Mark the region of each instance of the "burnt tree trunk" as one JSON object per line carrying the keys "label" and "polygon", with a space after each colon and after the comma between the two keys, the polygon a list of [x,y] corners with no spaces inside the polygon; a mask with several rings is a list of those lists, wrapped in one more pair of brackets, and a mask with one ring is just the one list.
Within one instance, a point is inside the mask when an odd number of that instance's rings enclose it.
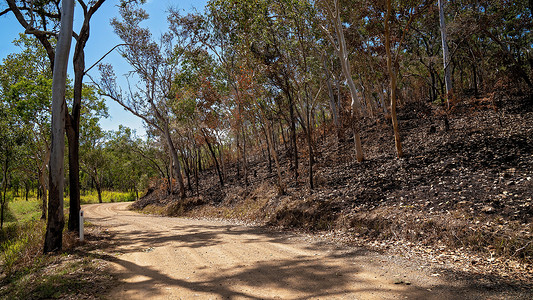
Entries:
{"label": "burnt tree trunk", "polygon": [[220,166],[218,162],[217,158],[211,143],[210,143],[207,135],[204,128],[202,128],[201,131],[203,135],[209,150],[211,154],[214,161],[218,177],[219,177],[219,181],[222,187],[224,186],[224,180],[221,171]]}
{"label": "burnt tree trunk", "polygon": [[291,149],[291,153],[293,160],[293,166],[294,180],[297,181],[298,179],[298,154],[297,149],[296,126],[296,119],[294,109],[294,102],[291,95],[290,91],[286,91],[287,96],[289,101],[289,115],[290,121]]}

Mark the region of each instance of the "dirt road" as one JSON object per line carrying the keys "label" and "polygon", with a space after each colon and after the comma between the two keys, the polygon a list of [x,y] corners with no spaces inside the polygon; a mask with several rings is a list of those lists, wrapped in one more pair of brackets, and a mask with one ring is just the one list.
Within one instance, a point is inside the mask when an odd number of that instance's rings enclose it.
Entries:
{"label": "dirt road", "polygon": [[225,222],[151,216],[128,211],[128,203],[115,203],[83,206],[87,221],[107,227],[114,235],[112,253],[117,256],[113,264],[122,284],[112,291],[109,299],[405,299],[455,299],[476,298],[482,295],[470,286],[446,282],[443,275],[431,274],[435,270],[424,269],[417,264],[394,257],[387,257],[361,249],[336,246],[294,234],[267,232],[260,228],[240,226]]}

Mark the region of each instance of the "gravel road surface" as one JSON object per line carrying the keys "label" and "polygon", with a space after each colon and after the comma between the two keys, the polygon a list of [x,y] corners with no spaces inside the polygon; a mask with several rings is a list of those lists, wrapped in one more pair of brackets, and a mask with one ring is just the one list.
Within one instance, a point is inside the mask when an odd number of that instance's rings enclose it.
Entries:
{"label": "gravel road surface", "polygon": [[494,291],[488,294],[484,289],[448,279],[432,270],[426,269],[416,262],[396,257],[385,256],[359,248],[339,246],[310,236],[291,233],[275,232],[258,227],[249,227],[222,221],[161,217],[136,213],[128,210],[129,203],[84,205],[86,220],[97,225],[106,227],[113,236],[111,252],[116,258],[112,263],[114,271],[118,274],[121,284],[112,290],[109,299],[457,299],[500,298],[505,296]]}

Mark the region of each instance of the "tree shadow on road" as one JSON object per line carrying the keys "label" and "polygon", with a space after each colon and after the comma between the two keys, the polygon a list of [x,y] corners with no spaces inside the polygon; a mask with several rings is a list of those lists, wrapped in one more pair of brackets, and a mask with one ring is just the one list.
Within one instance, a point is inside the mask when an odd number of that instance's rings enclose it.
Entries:
{"label": "tree shadow on road", "polygon": [[[438,299],[526,299],[532,293],[522,292],[519,287],[502,286],[494,283],[501,282],[501,278],[490,278],[491,284],[480,284],[480,279],[468,273],[463,274],[440,272],[443,276],[440,284],[431,286],[394,284],[393,278],[380,278],[366,276],[367,271],[358,263],[367,259],[368,251],[362,248],[347,248],[316,243],[307,243],[302,248],[301,238],[297,234],[267,231],[259,227],[247,227],[223,224],[223,225],[188,224],[157,228],[130,230],[123,226],[128,226],[117,221],[98,247],[106,253],[115,253],[120,255],[96,254],[99,258],[115,263],[119,267],[115,271],[121,282],[118,292],[132,298],[168,297],[166,287],[180,294],[210,298],[235,299],[270,299],[278,297],[285,298],[311,299],[322,298],[328,299],[379,298]],[[145,266],[122,259],[120,254],[157,251],[159,247],[171,247],[164,250],[173,250],[166,255],[196,252],[205,253],[214,246],[230,249],[235,246],[253,249],[258,247],[257,243],[274,244],[273,251],[280,252],[271,257],[263,257],[259,260],[249,259],[238,265],[212,265],[207,262],[194,270],[194,276],[190,274],[173,274],[169,275],[158,270],[158,266]],[[278,254],[289,249],[294,238],[302,251],[288,259]],[[344,265],[331,262],[338,258],[355,263]],[[187,255],[182,255],[184,259],[183,264],[187,263]],[[389,267],[382,262],[384,269]],[[318,256],[312,256],[315,250]],[[90,234],[87,239],[92,240]],[[286,295],[300,295],[295,297]]]}
{"label": "tree shadow on road", "polygon": [[[109,255],[101,255],[100,258],[118,264],[122,269],[119,273],[119,277],[123,283],[117,288],[126,295],[141,298],[145,295],[150,298],[167,296],[162,286],[170,287],[185,295],[193,295],[200,297],[231,299],[277,299],[281,298],[314,299],[321,298],[330,299],[334,298],[353,299],[358,295],[370,296],[375,294],[377,299],[397,297],[413,299],[441,299],[433,297],[428,291],[412,286],[398,286],[394,290],[389,286],[383,286],[373,285],[371,281],[361,280],[353,280],[352,276],[362,271],[350,265],[344,268],[332,268],[318,261],[310,261],[306,259],[297,259],[259,262],[251,266],[236,269],[225,269],[217,270],[216,275],[206,276],[206,280],[196,281],[185,278],[171,277],[151,267],[146,267]],[[133,282],[127,280],[139,275],[144,275]],[[289,297],[282,295],[300,295]]]}
{"label": "tree shadow on road", "polygon": [[[181,295],[223,299],[272,299],[276,297],[306,299],[327,298],[350,299],[361,296],[381,298],[395,297],[399,295],[413,299],[431,299],[431,293],[419,287],[404,285],[395,285],[391,280],[387,281],[359,276],[366,271],[355,264],[332,264],[332,260],[338,259],[357,260],[365,257],[367,251],[361,248],[339,251],[333,250],[326,253],[322,245],[314,246],[310,243],[303,251],[316,251],[322,254],[316,256],[305,254],[297,255],[290,259],[280,259],[275,257],[265,257],[258,261],[250,261],[237,265],[224,265],[214,266],[206,262],[205,266],[194,269],[194,277],[189,274],[166,274],[158,270],[158,266],[143,266],[121,258],[122,255],[96,254],[91,255],[116,264],[115,272],[122,284],[113,292],[132,298],[147,298],[168,297],[168,287]],[[203,247],[207,248],[224,243],[224,234],[244,236],[242,247],[253,247],[252,242],[259,241],[272,243],[287,244],[287,240],[295,235],[282,233],[264,233],[258,228],[250,228],[228,225],[220,232],[220,226],[190,226],[186,229],[181,228],[182,235],[167,237],[160,237],[157,232],[133,232],[134,238],[118,239],[120,233],[110,232],[106,239],[107,243],[100,243],[99,249],[109,253],[143,251],[165,245],[169,241],[179,243],[174,251],[204,251]],[[217,229],[220,233],[210,232]]]}

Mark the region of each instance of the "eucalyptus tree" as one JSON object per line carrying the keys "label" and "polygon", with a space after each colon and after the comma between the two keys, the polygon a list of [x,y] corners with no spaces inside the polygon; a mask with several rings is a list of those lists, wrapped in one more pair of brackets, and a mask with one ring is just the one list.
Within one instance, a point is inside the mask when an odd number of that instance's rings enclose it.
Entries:
{"label": "eucalyptus tree", "polygon": [[[448,46],[447,36],[446,29],[445,15],[444,10],[445,0],[438,0],[439,14],[439,24],[441,33],[441,37],[443,58],[443,62],[445,77],[444,75],[445,81],[447,98],[451,96],[452,90],[452,85],[450,69],[449,63],[450,65],[450,56]],[[450,103],[450,99],[447,99],[447,104],[449,108]]]}
{"label": "eucalyptus tree", "polygon": [[[2,179],[0,189],[0,228],[2,228],[4,223],[5,211],[8,199],[7,196],[7,190],[11,175],[11,173],[18,163],[18,157],[22,151],[17,150],[24,145],[26,137],[25,129],[27,128],[21,125],[13,110],[2,100],[0,103],[0,167]],[[0,95],[3,97],[6,95]]]}
{"label": "eucalyptus tree", "polygon": [[432,102],[436,102],[438,96],[444,88],[444,83],[440,75],[441,68],[437,67],[440,57],[442,43],[439,38],[439,12],[437,7],[429,6],[426,12],[418,18],[415,19],[409,27],[411,34],[406,36],[405,45],[406,53],[413,54],[413,59],[411,59],[409,65],[403,73],[411,78],[411,85],[415,88],[419,87],[420,91],[416,94],[422,99],[427,99]]}
{"label": "eucalyptus tree", "polygon": [[[102,6],[106,0],[75,0],[83,12],[83,21],[77,33],[71,30],[71,34],[76,40],[73,54],[74,80],[73,99],[70,110],[66,110],[65,121],[65,130],[67,135],[69,159],[70,215],[77,216],[80,209],[79,174],[79,151],[80,115],[83,104],[83,85],[84,77],[88,71],[85,64],[85,48],[90,36],[90,23],[93,16]],[[41,42],[47,53],[52,71],[54,67],[55,55],[54,43],[58,36],[59,24],[62,14],[62,9],[59,0],[37,1],[15,0],[6,0],[8,6],[0,14],[12,12],[27,34],[32,34]],[[70,231],[79,231],[79,218],[69,218],[68,227]],[[143,3],[145,0],[121,0],[120,5],[127,3]]]}
{"label": "eucalyptus tree", "polygon": [[22,34],[19,39],[14,41],[15,45],[22,47],[22,52],[8,55],[0,66],[0,83],[4,97],[5,104],[10,107],[11,111],[23,127],[28,128],[27,133],[31,138],[26,145],[28,155],[32,162],[26,164],[26,172],[37,174],[42,204],[42,219],[46,219],[48,174],[47,170],[50,154],[50,111],[52,78],[44,49],[36,40]]}
{"label": "eucalyptus tree", "polygon": [[387,61],[387,71],[389,76],[390,82],[390,92],[391,114],[391,118],[393,126],[395,143],[398,158],[401,158],[403,156],[403,152],[399,130],[396,111],[397,101],[396,92],[397,94],[397,76],[393,64],[393,60],[391,50],[391,31],[390,27],[392,15],[392,5],[391,0],[386,0],[386,14],[384,22],[385,24],[385,45]]}
{"label": "eucalyptus tree", "polygon": [[[531,45],[533,41],[532,2],[524,0],[515,1],[511,4],[503,0],[485,1],[472,2],[464,1],[451,1],[446,4],[445,18],[447,22],[448,40],[452,46],[451,57],[455,69],[461,73],[465,72],[472,80],[475,89],[482,89],[486,92],[492,92],[506,89],[512,86],[520,87],[525,93],[529,93],[531,103],[533,103],[533,79],[532,75],[533,63],[533,55],[531,49]],[[455,83],[460,82],[455,76],[452,68],[452,78]]]}
{"label": "eucalyptus tree", "polygon": [[246,47],[241,47],[247,43],[236,42],[246,40],[246,35],[236,31],[239,22],[238,17],[239,13],[236,7],[240,5],[239,1],[210,1],[207,6],[206,15],[194,14],[183,16],[176,10],[171,11],[169,18],[171,28],[176,34],[187,37],[195,47],[205,49],[211,54],[226,82],[225,86],[218,87],[222,95],[223,101],[221,103],[228,115],[232,134],[237,150],[237,175],[240,179],[242,170],[245,184],[248,184],[247,141],[247,132],[246,128],[248,104],[249,99],[243,96],[243,85],[249,70],[246,66],[247,53],[251,51]]}
{"label": "eucalyptus tree", "polygon": [[[244,108],[250,104],[243,94],[246,88],[251,86],[245,78],[253,78],[260,74],[266,75],[272,85],[285,94],[285,103],[278,102],[279,106],[287,108],[279,110],[280,115],[285,117],[291,133],[289,152],[290,160],[294,174],[294,178],[298,179],[298,159],[296,127],[297,123],[295,86],[293,80],[296,71],[292,68],[296,60],[289,55],[292,48],[287,41],[287,37],[294,34],[284,21],[284,10],[290,7],[288,1],[252,0],[246,1],[211,1],[208,5],[208,20],[212,24],[213,36],[218,41],[217,45],[223,45],[225,50],[223,55],[230,83],[234,92],[238,110],[238,116],[243,115]],[[237,123],[239,130],[243,131],[242,121]],[[261,67],[261,72],[253,71]],[[288,111],[288,116],[284,113]]]}
{"label": "eucalyptus tree", "polygon": [[[71,44],[74,9],[74,1],[64,1],[62,3],[62,14],[61,27],[55,53],[53,73],[52,90],[51,150],[50,153],[49,193],[48,219],[44,245],[44,253],[59,251],[62,249],[62,235],[64,224],[63,204],[64,180],[64,134],[66,109],[65,100],[67,73],[67,67]],[[73,217],[77,220],[77,214]]]}
{"label": "eucalyptus tree", "polygon": [[81,112],[80,133],[80,162],[81,170],[89,175],[93,181],[97,191],[99,203],[102,203],[102,186],[104,175],[104,169],[110,165],[106,149],[107,134],[102,129],[99,124],[99,120],[104,117],[108,117],[107,108],[103,100],[98,98],[95,89],[91,87],[84,87],[84,94],[83,98],[89,100],[83,108]]}
{"label": "eucalyptus tree", "polygon": [[323,0],[325,1],[317,1],[317,6],[322,12],[324,22],[321,27],[326,37],[335,50],[340,62],[341,68],[349,88],[351,97],[351,123],[353,132],[356,151],[356,159],[360,162],[364,160],[364,158],[360,136],[360,125],[361,105],[360,100],[358,97],[358,91],[352,77],[352,69],[349,57],[350,52],[347,46],[344,30],[344,24],[341,18],[342,7],[338,0],[334,0],[333,3]]}
{"label": "eucalyptus tree", "polygon": [[279,156],[276,149],[274,141],[274,135],[273,124],[276,119],[276,113],[275,92],[266,85],[258,87],[262,90],[258,94],[257,99],[254,103],[255,108],[254,110],[262,122],[259,124],[263,127],[266,140],[268,156],[269,158],[269,172],[270,170],[270,154],[273,157],[276,168],[277,182],[278,194],[282,195],[286,193],[286,189],[282,175],[282,171]]}
{"label": "eucalyptus tree", "polygon": [[202,146],[204,141],[214,162],[220,185],[224,186],[223,146],[219,133],[226,131],[228,125],[226,121],[227,111],[224,103],[227,93],[227,89],[220,66],[207,50],[196,47],[188,51],[184,52],[183,67],[175,79],[175,92],[180,95],[174,104],[174,112],[176,116],[176,124],[186,130],[180,130],[190,145],[189,153],[197,160],[201,157],[193,153],[198,153],[197,148]]}
{"label": "eucalyptus tree", "polygon": [[[264,22],[268,25],[266,31],[259,30],[250,38],[253,40],[251,48],[254,58],[253,63],[261,69],[267,76],[270,80],[270,88],[277,86],[283,90],[289,102],[289,115],[292,101],[294,107],[295,119],[303,131],[307,142],[308,162],[308,181],[310,189],[314,189],[313,168],[315,157],[314,142],[315,110],[323,96],[323,82],[322,51],[320,42],[322,38],[316,17],[317,13],[314,7],[307,1],[296,1],[284,0],[282,1],[267,1],[267,8],[273,17],[267,17]],[[271,60],[276,59],[273,55],[279,55],[278,60],[280,69],[284,70],[285,90],[279,79],[279,74],[274,74],[270,68],[273,64]],[[256,85],[262,85],[260,77],[256,75]],[[275,51],[268,50],[271,46]],[[255,95],[256,99],[262,95]]]}
{"label": "eucalyptus tree", "polygon": [[310,189],[314,189],[314,180],[313,167],[315,158],[314,143],[314,135],[313,130],[316,124],[314,118],[315,114],[315,110],[323,96],[323,76],[322,78],[323,67],[321,62],[322,50],[319,42],[322,38],[318,24],[316,8],[306,1],[297,1],[288,3],[286,11],[286,20],[290,25],[295,37],[294,41],[288,43],[294,43],[297,47],[296,51],[289,53],[295,61],[294,66],[296,70],[292,79],[296,87],[298,103],[297,108],[298,119],[301,126],[305,133],[307,142],[309,159],[308,164],[308,171],[309,185]]}
{"label": "eucalyptus tree", "polygon": [[157,161],[156,155],[150,152],[157,149],[150,149],[147,141],[144,141],[136,136],[134,131],[127,127],[121,125],[117,131],[110,132],[107,139],[105,147],[109,154],[109,162],[107,167],[111,177],[114,188],[125,191],[131,189],[135,193],[137,199],[141,189],[145,187],[148,179],[158,176],[164,178],[165,174],[161,166],[161,162]]}
{"label": "eucalyptus tree", "polygon": [[283,118],[289,126],[290,134],[289,156],[295,179],[299,176],[298,146],[296,129],[298,125],[304,130],[310,152],[309,171],[310,185],[312,185],[312,165],[313,161],[311,121],[318,94],[321,89],[317,79],[320,72],[317,67],[317,30],[313,19],[315,14],[312,7],[308,2],[283,0],[279,1],[265,0],[249,0],[247,1],[210,1],[205,15],[193,15],[181,16],[175,12],[171,17],[174,24],[179,24],[182,31],[188,32],[192,40],[202,47],[209,49],[224,71],[229,90],[226,106],[234,111],[235,121],[232,127],[244,173],[244,180],[247,184],[246,150],[250,133],[256,132],[256,122],[262,122],[263,118],[258,116],[256,104],[262,84],[277,90],[284,96],[274,98],[278,107],[278,116]]}
{"label": "eucalyptus tree", "polygon": [[182,61],[182,55],[188,46],[180,37],[171,33],[164,34],[159,42],[153,40],[149,29],[141,27],[141,22],[149,18],[148,14],[141,8],[130,4],[120,7],[121,18],[114,18],[112,24],[116,33],[127,45],[121,53],[133,69],[135,80],[139,79],[139,84],[133,86],[128,82],[127,92],[123,92],[116,82],[116,77],[111,65],[100,65],[101,77],[98,84],[103,95],[112,99],[136,116],[140,118],[149,126],[156,130],[166,141],[174,170],[174,174],[177,178],[181,199],[186,197],[181,164],[177,151],[176,145],[172,138],[171,122],[174,116],[171,108],[176,96],[173,92],[174,75],[179,72]]}

